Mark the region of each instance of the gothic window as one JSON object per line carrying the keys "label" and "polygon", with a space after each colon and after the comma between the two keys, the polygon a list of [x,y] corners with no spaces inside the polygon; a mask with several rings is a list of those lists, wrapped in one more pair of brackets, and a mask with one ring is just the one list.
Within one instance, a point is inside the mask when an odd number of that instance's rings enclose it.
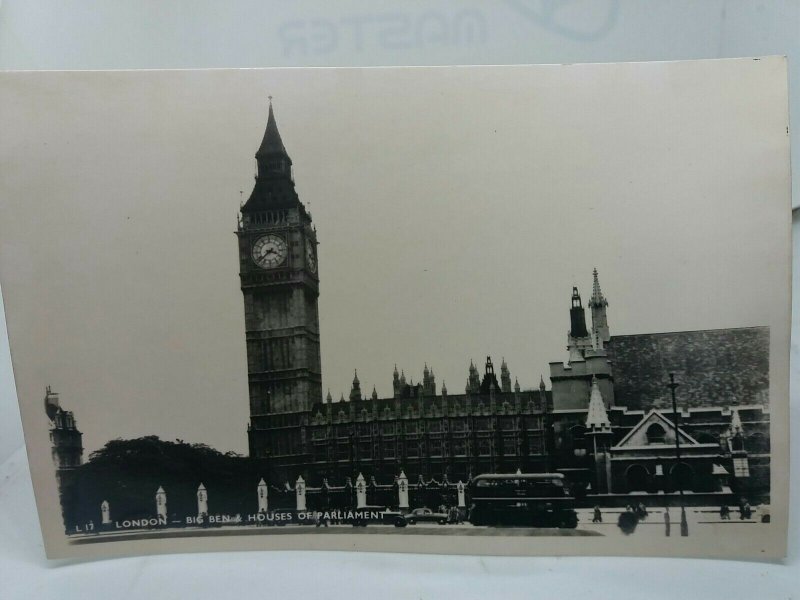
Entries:
{"label": "gothic window", "polygon": [[395,424],[393,423],[385,423],[382,427],[382,431],[384,435],[394,435],[395,433]]}
{"label": "gothic window", "polygon": [[647,428],[646,433],[648,444],[664,444],[666,440],[666,430],[661,425],[657,423],[653,423]]}
{"label": "gothic window", "polygon": [[459,419],[452,422],[452,432],[458,433],[465,432],[467,428],[465,421]]}
{"label": "gothic window", "polygon": [[383,457],[387,459],[395,459],[395,447],[394,443],[383,444]]}
{"label": "gothic window", "polygon": [[453,440],[453,454],[456,456],[466,456],[466,441],[462,439]]}
{"label": "gothic window", "polygon": [[513,418],[500,418],[500,429],[505,431],[514,430],[514,422]]}
{"label": "gothic window", "polygon": [[392,414],[390,409],[388,406],[384,408],[384,419],[390,419],[392,418]]}
{"label": "gothic window", "polygon": [[486,439],[478,439],[478,454],[482,456],[487,456],[491,454],[491,449],[490,440]]}
{"label": "gothic window", "polygon": [[504,455],[516,455],[516,443],[514,438],[503,438],[503,444],[502,446]]}
{"label": "gothic window", "polygon": [[342,443],[340,442],[337,446],[337,460],[345,460],[349,459],[350,455],[350,445],[346,443]]}
{"label": "gothic window", "polygon": [[419,450],[418,446],[416,442],[409,442],[406,447],[406,453],[409,458],[417,458],[419,455]]}
{"label": "gothic window", "polygon": [[431,440],[429,448],[430,448],[430,455],[437,457],[442,456],[442,444],[441,440]]}
{"label": "gothic window", "polygon": [[485,431],[489,429],[489,418],[476,418],[475,421],[475,426],[477,430],[481,431]]}
{"label": "gothic window", "polygon": [[432,433],[438,433],[442,431],[442,426],[440,421],[433,421],[428,424],[428,431]]}
{"label": "gothic window", "polygon": [[586,449],[585,428],[579,425],[572,427],[569,431],[573,449],[574,456],[579,457],[586,456],[587,451]]}
{"label": "gothic window", "polygon": [[323,440],[327,438],[326,433],[324,428],[315,428],[313,431],[312,435],[312,439],[315,440]]}
{"label": "gothic window", "polygon": [[364,459],[368,459],[372,458],[371,451],[371,444],[368,442],[360,442],[358,448],[359,454],[359,458]]}

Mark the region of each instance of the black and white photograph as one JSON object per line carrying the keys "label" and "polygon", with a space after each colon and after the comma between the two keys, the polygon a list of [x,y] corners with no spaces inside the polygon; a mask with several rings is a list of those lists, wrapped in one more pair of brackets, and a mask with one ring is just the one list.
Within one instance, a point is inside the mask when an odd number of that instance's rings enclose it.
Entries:
{"label": "black and white photograph", "polygon": [[2,73],[0,275],[17,390],[46,552],[54,558],[233,549],[337,549],[435,553],[647,555],[706,557],[779,557],[785,553],[788,512],[790,189],[786,65],[784,58],[552,66]]}

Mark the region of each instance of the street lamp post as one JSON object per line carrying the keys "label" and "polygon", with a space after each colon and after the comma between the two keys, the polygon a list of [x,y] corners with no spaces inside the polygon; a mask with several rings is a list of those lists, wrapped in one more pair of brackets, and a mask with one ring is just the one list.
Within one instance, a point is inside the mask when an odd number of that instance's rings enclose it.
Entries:
{"label": "street lamp post", "polygon": [[678,486],[681,514],[680,531],[682,536],[688,536],[688,524],[685,510],[683,492],[683,483],[679,471],[681,463],[681,459],[679,435],[679,416],[677,409],[675,390],[679,384],[675,383],[674,377],[674,373],[669,373],[670,382],[668,385],[671,391],[672,404],[674,417],[675,440],[676,456],[676,464],[673,471],[675,473]]}

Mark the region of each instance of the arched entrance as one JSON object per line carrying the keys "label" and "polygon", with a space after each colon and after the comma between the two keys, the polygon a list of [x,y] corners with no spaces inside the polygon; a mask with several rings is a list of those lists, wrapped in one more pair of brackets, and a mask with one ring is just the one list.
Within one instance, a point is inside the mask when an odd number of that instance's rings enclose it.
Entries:
{"label": "arched entrance", "polygon": [[646,491],[648,486],[649,476],[648,470],[642,465],[635,464],[630,466],[626,470],[625,475],[628,491]]}
{"label": "arched entrance", "polygon": [[675,490],[680,489],[684,491],[689,491],[693,490],[694,480],[694,471],[692,467],[685,462],[681,462],[673,465],[670,470],[670,475],[672,484]]}

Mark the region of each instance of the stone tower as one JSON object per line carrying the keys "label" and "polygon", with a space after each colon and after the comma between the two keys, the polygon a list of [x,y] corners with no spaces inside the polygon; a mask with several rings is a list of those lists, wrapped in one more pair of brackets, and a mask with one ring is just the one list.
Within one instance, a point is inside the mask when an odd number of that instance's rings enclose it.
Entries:
{"label": "stone tower", "polygon": [[64,470],[76,467],[81,464],[83,451],[82,442],[82,434],[78,429],[72,412],[63,410],[60,406],[58,394],[52,391],[50,386],[47,386],[44,401],[45,411],[50,421],[50,436],[52,457],[60,479]]}
{"label": "stone tower", "polygon": [[588,305],[591,311],[592,319],[592,330],[593,338],[596,349],[601,349],[610,341],[610,333],[608,324],[606,307],[608,306],[608,302],[602,293],[599,282],[597,269],[593,269],[593,289],[592,296]]}
{"label": "stone tower", "polygon": [[250,410],[249,443],[250,455],[256,457],[274,457],[276,466],[302,464],[306,450],[304,430],[311,405],[322,401],[318,306],[319,286],[316,234],[309,213],[299,199],[293,178],[292,163],[279,134],[270,98],[268,121],[261,145],[255,155],[257,168],[253,192],[242,207],[238,231],[240,280],[244,303]]}

